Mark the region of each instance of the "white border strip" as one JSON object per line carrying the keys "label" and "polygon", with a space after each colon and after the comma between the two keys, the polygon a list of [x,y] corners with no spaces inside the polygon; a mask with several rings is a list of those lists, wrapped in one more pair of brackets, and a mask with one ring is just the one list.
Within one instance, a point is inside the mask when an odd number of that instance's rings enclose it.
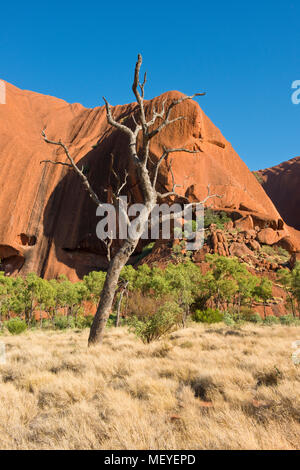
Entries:
{"label": "white border strip", "polygon": [[4,81],[2,80],[0,80],[0,104],[6,104],[6,85]]}

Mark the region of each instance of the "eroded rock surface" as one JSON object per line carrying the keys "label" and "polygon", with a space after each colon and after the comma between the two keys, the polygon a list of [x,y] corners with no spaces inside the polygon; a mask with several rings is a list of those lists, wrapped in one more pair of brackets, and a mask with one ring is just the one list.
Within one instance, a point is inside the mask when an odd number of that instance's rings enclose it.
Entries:
{"label": "eroded rock surface", "polygon": [[300,183],[300,157],[295,157],[276,166],[267,169],[261,170],[257,172],[259,179],[261,179],[262,185],[268,195],[271,199],[286,223],[299,230],[300,230],[300,213],[299,209],[300,205],[300,193],[299,189]]}
{"label": "eroded rock surface", "polygon": [[[84,190],[78,177],[67,168],[57,165],[41,164],[41,159],[66,160],[62,149],[43,143],[41,132],[45,126],[49,138],[55,140],[62,139],[68,146],[73,157],[80,167],[84,167],[93,187],[104,201],[108,201],[111,188],[117,184],[112,171],[112,164],[116,173],[122,177],[126,168],[130,171],[126,191],[130,201],[141,201],[141,196],[137,180],[128,159],[126,138],[107,124],[104,106],[88,110],[79,104],[69,104],[57,98],[21,90],[7,83],[7,104],[0,106],[0,154],[1,158],[0,175],[0,212],[1,216],[0,235],[0,256],[3,268],[8,274],[34,272],[49,279],[63,273],[75,281],[91,270],[105,268],[106,262],[103,246],[96,236],[96,208]],[[196,101],[183,103],[173,110],[172,118],[183,114],[187,119],[172,124],[153,140],[150,157],[155,162],[162,153],[162,147],[185,147],[199,152],[191,154],[181,152],[172,155],[174,176],[181,192],[192,200],[201,200],[206,196],[208,182],[212,192],[224,196],[209,202],[215,208],[222,208],[230,214],[235,221],[244,217],[243,230],[251,230],[257,225],[261,228],[270,227],[276,230],[284,230],[296,249],[300,248],[298,232],[290,233],[277,210],[256,179],[228,142],[201,109]],[[133,126],[132,114],[136,111],[136,103],[113,107],[114,118]],[[170,101],[182,95],[174,90],[145,103],[148,117],[155,105],[159,111],[164,100]],[[169,161],[161,166],[158,184],[160,190],[171,189],[172,182],[168,167]]]}

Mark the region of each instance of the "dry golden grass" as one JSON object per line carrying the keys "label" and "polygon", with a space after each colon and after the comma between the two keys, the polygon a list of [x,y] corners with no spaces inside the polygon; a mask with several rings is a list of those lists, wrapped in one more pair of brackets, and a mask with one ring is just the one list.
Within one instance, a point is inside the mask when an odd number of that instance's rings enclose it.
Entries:
{"label": "dry golden grass", "polygon": [[236,329],[218,325],[212,326],[195,325],[175,332],[164,340],[148,345],[143,344],[123,328],[108,330],[102,347],[87,349],[87,332],[29,332],[16,337],[3,335],[0,339],[7,344],[7,364],[0,366],[0,449],[300,449],[300,366],[294,365],[291,359],[291,342],[300,338],[300,328],[279,326],[267,327],[249,325]]}

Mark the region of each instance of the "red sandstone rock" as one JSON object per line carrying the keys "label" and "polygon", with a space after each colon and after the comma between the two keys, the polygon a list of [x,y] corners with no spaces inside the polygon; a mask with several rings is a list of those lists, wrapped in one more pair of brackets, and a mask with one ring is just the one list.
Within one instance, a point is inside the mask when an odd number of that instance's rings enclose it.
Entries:
{"label": "red sandstone rock", "polygon": [[[80,179],[66,167],[40,164],[43,159],[66,160],[62,150],[44,143],[41,137],[41,131],[46,125],[48,137],[54,140],[62,139],[68,146],[76,162],[88,168],[88,176],[93,187],[105,202],[109,194],[102,189],[111,189],[116,184],[111,169],[113,153],[115,170],[121,177],[127,167],[129,171],[127,192],[132,201],[141,201],[141,195],[132,166],[128,165],[127,142],[126,137],[108,125],[104,106],[88,110],[79,104],[69,104],[62,100],[19,89],[7,83],[6,105],[0,105],[0,152],[1,156],[0,177],[1,192],[0,197],[0,257],[7,272],[11,273],[35,271],[39,275],[51,278],[64,273],[72,280],[76,280],[91,270],[106,267],[106,258],[95,231],[98,220],[95,206],[83,189]],[[209,201],[215,207],[240,216],[252,216],[255,225],[271,224],[278,229],[282,221],[276,209],[254,176],[219,131],[204,113],[196,101],[183,103],[173,110],[172,116],[185,115],[186,119],[172,124],[153,140],[151,147],[151,157],[154,162],[161,155],[163,147],[183,147],[202,151],[194,154],[180,153],[172,155],[174,175],[180,191],[192,200],[201,200],[207,195],[207,183],[211,184],[211,193],[217,193],[224,197]],[[136,108],[136,103],[113,107],[114,117],[128,124],[132,122],[131,116]],[[149,118],[153,106],[160,110],[164,99],[169,102],[182,95],[176,91],[166,93],[146,103],[146,113]],[[171,189],[172,183],[167,162],[162,165],[158,181],[158,190]],[[299,233],[287,230],[287,234],[300,249]],[[246,229],[253,228],[249,217]]]}
{"label": "red sandstone rock", "polygon": [[230,220],[230,221],[224,224],[224,230],[230,231],[231,230],[234,228],[234,224],[232,220]]}
{"label": "red sandstone rock", "polygon": [[247,239],[255,239],[256,237],[256,232],[253,228],[252,230],[246,230],[243,234],[246,240]]}
{"label": "red sandstone rock", "polygon": [[295,157],[276,166],[257,172],[262,180],[263,181],[262,186],[277,208],[284,220],[290,225],[299,230],[300,230],[300,213],[299,209],[300,205],[300,193],[299,189],[300,181],[300,157]]}
{"label": "red sandstone rock", "polygon": [[297,251],[295,245],[291,239],[290,237],[284,237],[276,243],[276,246],[279,246],[286,250],[290,253]]}
{"label": "red sandstone rock", "polygon": [[296,263],[299,262],[300,262],[300,251],[296,251],[298,252],[294,252],[291,257],[290,262],[290,267],[293,269],[294,268]]}
{"label": "red sandstone rock", "polygon": [[252,251],[243,243],[233,242],[230,247],[229,250],[231,256],[235,256],[241,258],[243,258],[247,256],[251,256],[252,258],[253,254]]}
{"label": "red sandstone rock", "polygon": [[273,245],[279,241],[280,239],[285,237],[285,232],[283,231],[276,231],[271,228],[267,228],[262,230],[257,234],[257,239],[260,243],[268,245]]}
{"label": "red sandstone rock", "polygon": [[261,247],[259,243],[255,240],[253,240],[251,239],[248,243],[249,247],[254,251],[259,251]]}
{"label": "red sandstone rock", "polygon": [[250,230],[254,228],[253,220],[251,216],[252,215],[247,215],[247,216],[237,220],[234,225],[237,229],[245,231],[246,230]]}

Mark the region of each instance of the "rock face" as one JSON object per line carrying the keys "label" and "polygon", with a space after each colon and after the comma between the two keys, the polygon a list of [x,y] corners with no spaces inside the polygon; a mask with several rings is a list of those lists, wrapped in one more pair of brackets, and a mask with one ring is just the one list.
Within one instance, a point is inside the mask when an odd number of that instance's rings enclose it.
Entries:
{"label": "rock face", "polygon": [[271,199],[286,223],[300,231],[300,213],[299,209],[300,205],[300,193],[299,189],[300,183],[300,157],[296,157],[277,166],[263,170],[258,171],[257,173],[262,182],[262,185],[268,195]]}
{"label": "rock face", "polygon": [[[84,166],[92,186],[105,202],[109,199],[110,190],[116,183],[112,170],[122,177],[126,168],[130,171],[126,190],[130,201],[141,201],[139,186],[128,160],[126,138],[107,124],[104,106],[88,110],[79,104],[69,104],[62,100],[19,89],[7,83],[6,105],[0,105],[0,153],[1,157],[0,178],[0,212],[1,216],[0,233],[0,256],[3,268],[8,274],[33,272],[51,279],[64,272],[72,281],[78,279],[91,270],[103,268],[106,262],[101,242],[96,238],[96,208],[83,189],[79,178],[66,167],[39,163],[44,159],[66,160],[62,149],[45,144],[41,137],[41,130],[46,126],[48,138],[55,140],[62,139],[68,146],[73,157],[80,167]],[[187,116],[185,120],[178,121],[164,130],[151,146],[152,160],[156,160],[161,155],[163,145],[170,147],[183,147],[200,151],[194,154],[181,153],[173,154],[173,167],[176,183],[182,186],[179,191],[193,200],[200,200],[207,194],[207,183],[211,184],[211,192],[223,195],[221,199],[209,200],[213,207],[223,209],[233,215],[234,220],[245,218],[243,229],[253,229],[249,214],[255,226],[270,227],[276,230],[283,230],[295,246],[300,248],[299,233],[295,231],[291,234],[273,204],[256,179],[234,150],[194,100],[183,103],[173,110],[173,117],[180,115]],[[133,123],[132,115],[136,109],[136,103],[113,107],[114,118],[128,124]],[[160,110],[163,100],[169,101],[182,95],[178,92],[169,92],[146,103],[146,112],[149,117],[154,105]],[[157,189],[171,189],[172,181],[166,162],[161,168]]]}

